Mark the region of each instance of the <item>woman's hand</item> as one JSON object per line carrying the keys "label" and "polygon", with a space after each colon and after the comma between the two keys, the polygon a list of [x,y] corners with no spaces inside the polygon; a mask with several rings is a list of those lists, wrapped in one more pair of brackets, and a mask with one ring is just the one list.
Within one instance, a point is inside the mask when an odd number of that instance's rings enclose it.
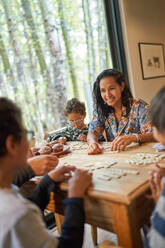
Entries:
{"label": "woman's hand", "polygon": [[84,197],[84,195],[87,189],[92,183],[92,174],[87,171],[84,170],[76,169],[74,176],[69,180],[68,197]]}
{"label": "woman's hand", "polygon": [[74,171],[75,171],[75,167],[73,166],[61,166],[63,167],[59,167],[53,170],[48,173],[49,177],[56,182],[61,182],[70,178],[71,178],[71,172]]}
{"label": "woman's hand", "polygon": [[87,140],[87,136],[84,134],[80,134],[77,139],[78,141],[82,141],[86,142]]}
{"label": "woman's hand", "polygon": [[112,143],[111,151],[117,151],[115,150],[124,151],[126,147],[127,146],[133,142],[134,142],[138,141],[136,140],[136,136],[134,135],[122,135],[124,136],[119,136],[116,138],[115,139]]}
{"label": "woman's hand", "polygon": [[153,170],[149,172],[150,176],[149,180],[150,182],[151,195],[148,197],[154,199],[154,200],[156,204],[162,192],[163,187],[163,183],[162,179],[164,175],[165,177],[165,168],[161,167],[157,164],[156,163],[157,170]]}
{"label": "woman's hand", "polygon": [[102,153],[103,149],[104,149],[100,144],[95,142],[96,143],[90,143],[88,146],[88,154],[90,155],[94,154],[98,154]]}
{"label": "woman's hand", "polygon": [[64,144],[67,142],[67,138],[65,137],[61,137],[58,139],[59,143]]}

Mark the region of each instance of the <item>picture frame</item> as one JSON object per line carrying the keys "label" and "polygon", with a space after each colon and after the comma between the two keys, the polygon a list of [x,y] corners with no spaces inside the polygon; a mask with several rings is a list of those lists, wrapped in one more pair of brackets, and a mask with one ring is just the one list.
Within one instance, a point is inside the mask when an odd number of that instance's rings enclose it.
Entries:
{"label": "picture frame", "polygon": [[142,73],[143,80],[152,79],[154,78],[165,77],[165,68],[164,49],[164,44],[160,43],[147,43],[142,42],[138,43],[139,48],[140,58]]}

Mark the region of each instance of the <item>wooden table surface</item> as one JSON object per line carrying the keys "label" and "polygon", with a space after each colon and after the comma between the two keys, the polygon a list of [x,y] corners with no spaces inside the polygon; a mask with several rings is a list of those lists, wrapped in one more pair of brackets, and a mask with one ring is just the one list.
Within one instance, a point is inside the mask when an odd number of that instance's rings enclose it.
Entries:
{"label": "wooden table surface", "polygon": [[[153,153],[157,154],[152,147],[155,143],[148,143],[150,144],[145,144],[141,146],[136,145],[129,147],[126,151],[117,153],[113,153],[106,151],[99,155],[88,155],[86,149],[73,151],[69,155],[60,159],[60,165],[65,164],[65,162],[69,164],[74,165],[79,168],[84,168],[86,164],[94,164],[97,162],[104,162],[109,160],[114,159],[119,162],[110,168],[128,169],[131,170],[139,171],[139,175],[131,175],[131,174],[124,176],[119,179],[113,179],[109,181],[104,181],[97,178],[97,174],[104,171],[107,175],[111,169],[100,169],[94,174],[93,181],[93,186],[88,192],[88,194],[94,197],[96,195],[103,199],[113,200],[125,203],[129,203],[133,197],[137,194],[141,188],[148,187],[148,171],[152,168],[154,168],[154,165],[138,166],[130,165],[125,161],[128,159],[134,154],[139,153]],[[67,185],[62,183],[62,189],[66,189]],[[158,154],[163,154],[159,152]]]}
{"label": "wooden table surface", "polygon": [[[152,147],[155,143],[148,143],[141,146],[135,145],[130,146],[126,151],[118,153],[112,153],[107,150],[99,155],[88,155],[86,149],[73,151],[65,157],[60,158],[60,164],[69,163],[83,169],[85,164],[100,162],[104,162],[113,159],[118,160],[118,163],[108,169],[101,169],[97,171],[96,175],[93,176],[93,186],[89,189],[85,198],[85,205],[86,223],[88,223],[113,232],[117,234],[119,245],[126,248],[138,248],[142,247],[142,244],[140,232],[140,228],[149,221],[150,216],[154,205],[152,201],[146,198],[146,194],[149,192],[148,173],[151,168],[154,168],[154,165],[138,166],[129,165],[126,161],[128,159],[134,154],[139,153],[156,153]],[[119,179],[113,179],[109,181],[104,181],[97,178],[97,174],[104,170],[107,174],[112,168],[116,168],[134,170],[139,170],[139,175],[128,175],[124,176]],[[67,185],[65,182],[60,185],[60,190],[55,195],[55,202],[52,196],[48,209],[55,211],[56,213],[63,214],[63,207],[62,200],[66,197]]]}

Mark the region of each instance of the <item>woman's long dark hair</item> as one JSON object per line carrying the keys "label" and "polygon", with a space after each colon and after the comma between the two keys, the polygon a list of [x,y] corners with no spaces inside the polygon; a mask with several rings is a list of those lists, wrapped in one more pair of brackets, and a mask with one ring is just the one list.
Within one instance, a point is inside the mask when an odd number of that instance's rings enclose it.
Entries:
{"label": "woman's long dark hair", "polygon": [[[104,101],[101,96],[100,87],[100,81],[104,78],[109,77],[113,77],[118,85],[122,86],[122,82],[125,82],[125,78],[122,72],[119,71],[115,69],[106,69],[98,75],[94,84],[93,89],[93,90],[94,110],[96,111],[99,122],[104,126],[105,120],[107,119],[108,115],[114,111],[113,107],[107,105]],[[122,96],[122,103],[125,107],[126,105],[127,115],[128,115],[130,111],[132,103],[133,97],[131,92],[128,86],[125,83],[124,91],[123,89]]]}

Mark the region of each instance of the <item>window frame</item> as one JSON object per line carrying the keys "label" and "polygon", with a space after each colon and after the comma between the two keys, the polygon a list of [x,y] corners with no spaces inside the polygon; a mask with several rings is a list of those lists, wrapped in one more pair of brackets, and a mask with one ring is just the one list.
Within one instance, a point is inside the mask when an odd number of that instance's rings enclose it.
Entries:
{"label": "window frame", "polygon": [[110,50],[112,58],[113,66],[114,68],[118,69],[124,73],[126,79],[126,83],[129,87],[129,82],[127,66],[125,54],[123,38],[122,33],[121,21],[119,7],[119,1],[117,0],[103,0],[104,4],[105,13],[107,28],[109,43]]}

